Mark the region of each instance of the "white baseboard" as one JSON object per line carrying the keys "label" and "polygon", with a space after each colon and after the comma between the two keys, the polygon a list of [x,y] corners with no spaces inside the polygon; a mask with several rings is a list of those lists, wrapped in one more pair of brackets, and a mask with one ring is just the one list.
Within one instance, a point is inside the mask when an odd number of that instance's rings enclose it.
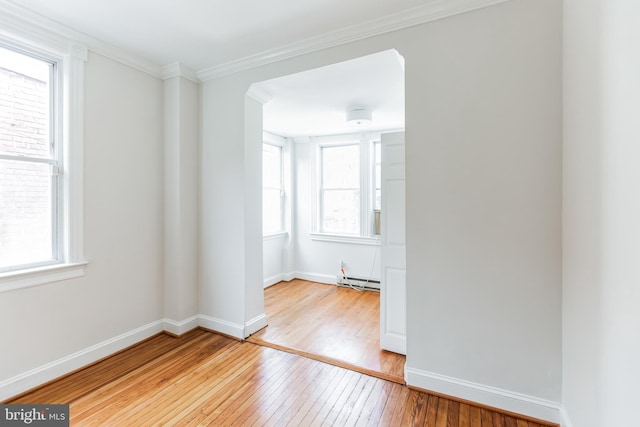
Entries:
{"label": "white baseboard", "polygon": [[156,321],[143,326],[92,346],[8,379],[0,382],[0,401],[2,401],[83,367],[135,344],[158,333],[163,331],[163,321]]}
{"label": "white baseboard", "polygon": [[412,368],[407,366],[405,370],[405,377],[408,385],[474,402],[539,419],[556,423],[560,423],[560,404],[555,402],[518,393],[481,384],[471,382],[430,372]]}
{"label": "white baseboard", "polygon": [[163,325],[163,329],[167,332],[174,335],[181,335],[199,326],[199,315],[194,315],[182,321],[176,321],[171,319],[165,318],[162,321]]}
{"label": "white baseboard", "polygon": [[282,273],[272,276],[263,280],[263,287],[266,288],[282,281],[288,281],[286,282],[293,280],[296,276],[295,272],[292,272],[288,273]]}
{"label": "white baseboard", "polygon": [[244,338],[248,337],[256,332],[261,329],[267,326],[267,317],[264,313],[245,323],[245,329]]}
{"label": "white baseboard", "polygon": [[560,410],[560,423],[561,427],[573,427],[573,424],[570,419],[566,411],[565,407],[561,407]]}
{"label": "white baseboard", "polygon": [[401,354],[406,356],[406,336],[397,335],[395,334],[388,333],[386,334],[382,334],[380,338],[380,345],[382,349]]}
{"label": "white baseboard", "polygon": [[245,338],[244,334],[245,330],[244,325],[200,314],[199,317],[199,326],[210,330],[228,335],[241,340]]}
{"label": "white baseboard", "polygon": [[336,275],[330,275],[313,273],[303,272],[295,272],[295,278],[299,278],[299,279],[311,281],[320,283],[331,284],[335,285],[337,280],[336,279]]}

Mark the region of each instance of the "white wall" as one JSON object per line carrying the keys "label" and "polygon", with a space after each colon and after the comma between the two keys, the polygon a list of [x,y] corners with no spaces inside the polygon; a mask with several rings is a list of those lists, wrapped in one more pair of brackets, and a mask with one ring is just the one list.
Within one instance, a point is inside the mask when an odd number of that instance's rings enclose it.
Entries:
{"label": "white wall", "polygon": [[313,240],[311,236],[313,212],[312,211],[314,192],[313,186],[315,169],[312,160],[313,145],[309,143],[295,143],[295,160],[296,164],[294,205],[295,219],[294,237],[296,250],[295,263],[296,276],[302,278],[315,281],[336,284],[336,275],[340,274],[340,260],[344,261],[346,273],[349,277],[368,278],[372,275],[372,280],[379,280],[380,264],[380,249],[378,245],[368,244],[359,244]]}
{"label": "white wall", "polygon": [[[394,48],[406,59],[407,229],[408,364],[414,385],[422,386],[433,372],[475,393],[478,383],[489,403],[517,410],[511,401],[524,402],[523,412],[553,416],[560,400],[561,330],[560,314],[561,272],[561,4],[554,0],[515,0],[496,6],[324,50],[203,82],[202,164],[203,168],[202,207],[203,219],[202,286],[208,316],[241,323],[245,294],[254,284],[244,282],[237,272],[263,261],[246,259],[243,246],[234,242],[242,234],[246,197],[259,197],[259,190],[244,187],[245,156],[254,157],[253,148],[244,145],[243,98],[252,83]],[[510,398],[501,398],[502,389],[508,391]],[[260,235],[254,243],[261,246]]]}
{"label": "white wall", "polygon": [[292,244],[290,233],[284,233],[270,236],[263,237],[263,285],[265,288],[284,280],[286,281],[291,280],[295,276],[289,261]]}
{"label": "white wall", "polygon": [[632,0],[564,0],[564,141],[563,164],[564,173],[563,260],[563,408],[566,426],[592,427],[601,426],[631,427],[637,425],[637,386],[640,381],[640,262],[640,194],[638,190],[640,179],[640,86],[637,81],[640,74],[640,26],[640,3]]}
{"label": "white wall", "polygon": [[0,293],[0,336],[3,342],[0,357],[0,383],[31,370],[158,320],[162,318],[163,178],[162,102],[163,88],[160,80],[90,52],[85,75],[84,174],[85,234],[85,253],[89,263],[84,277],[60,282]]}
{"label": "white wall", "polygon": [[[424,386],[442,386],[472,400],[501,406],[500,398],[476,383],[533,397],[541,412],[535,416],[556,415],[561,396],[561,21],[561,3],[556,1],[515,1],[431,24],[420,45],[421,56],[405,52],[407,85],[406,145],[407,167],[407,296],[408,306],[407,367],[421,371]],[[475,384],[457,384],[458,379]],[[419,84],[422,90],[411,90]]]}
{"label": "white wall", "polygon": [[[164,216],[165,223],[164,232],[164,317],[174,322],[180,323],[198,314],[198,277],[199,223],[198,219],[199,193],[199,89],[198,84],[178,76],[164,81]],[[190,325],[185,325],[184,330],[179,327],[170,331],[177,334],[183,333]]]}

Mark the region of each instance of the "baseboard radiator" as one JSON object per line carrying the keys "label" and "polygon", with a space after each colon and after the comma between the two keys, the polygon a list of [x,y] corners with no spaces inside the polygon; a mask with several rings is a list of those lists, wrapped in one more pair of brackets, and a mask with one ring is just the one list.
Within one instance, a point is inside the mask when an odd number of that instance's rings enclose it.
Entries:
{"label": "baseboard radiator", "polygon": [[380,280],[368,280],[364,278],[352,277],[348,276],[346,277],[338,275],[336,282],[337,286],[348,287],[362,288],[368,290],[376,291],[380,291]]}

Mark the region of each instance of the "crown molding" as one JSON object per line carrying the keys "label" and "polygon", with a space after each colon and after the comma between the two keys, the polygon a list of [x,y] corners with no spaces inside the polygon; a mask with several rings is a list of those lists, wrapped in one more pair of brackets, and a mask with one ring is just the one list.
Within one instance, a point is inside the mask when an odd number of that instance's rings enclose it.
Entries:
{"label": "crown molding", "polygon": [[101,41],[48,18],[33,12],[9,0],[0,0],[0,28],[5,32],[15,33],[21,35],[27,34],[31,39],[47,41],[63,47],[68,47],[69,41],[85,45],[90,50],[118,62],[158,78],[162,78],[161,67],[154,63],[134,54]]}
{"label": "crown molding", "polygon": [[195,83],[199,83],[200,81],[196,73],[189,68],[179,62],[175,62],[170,64],[165,65],[160,68],[162,79],[165,80],[170,79],[176,77],[181,77],[189,80]]}
{"label": "crown molding", "polygon": [[273,97],[273,95],[267,91],[258,83],[252,84],[246,94],[261,103],[264,104],[270,101]]}
{"label": "crown molding", "polygon": [[448,17],[499,4],[511,0],[434,0],[426,4],[380,18],[314,37],[309,38],[280,47],[204,69],[197,72],[200,81],[205,81],[279,61],[375,36]]}
{"label": "crown molding", "polygon": [[309,38],[242,58],[193,72],[178,62],[161,66],[140,56],[106,43],[27,9],[10,0],[0,0],[0,35],[9,32],[20,34],[28,34],[31,39],[42,40],[59,45],[61,50],[68,47],[69,40],[86,45],[90,50],[123,64],[161,79],[165,79],[180,76],[197,83],[283,60],[379,35],[505,2],[511,0],[433,0],[426,4],[380,18],[314,37]]}

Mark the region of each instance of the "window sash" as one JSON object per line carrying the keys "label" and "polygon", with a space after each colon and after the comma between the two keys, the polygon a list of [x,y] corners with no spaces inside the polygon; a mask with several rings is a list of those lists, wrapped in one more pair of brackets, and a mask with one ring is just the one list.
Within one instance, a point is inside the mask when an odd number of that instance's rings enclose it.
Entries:
{"label": "window sash", "polygon": [[[318,229],[320,233],[356,236],[362,235],[362,181],[361,174],[362,170],[361,159],[362,152],[360,142],[354,143],[343,143],[319,146],[319,181],[318,204]],[[342,170],[347,170],[346,176],[341,177],[332,176],[328,180],[327,173],[335,173]],[[336,163],[333,165],[329,165],[330,160]],[[351,155],[351,158],[345,158],[344,155]],[[342,156],[337,155],[341,150]]]}
{"label": "window sash", "polygon": [[[59,263],[63,261],[62,238],[62,198],[60,170],[62,170],[61,151],[57,136],[60,132],[58,114],[58,77],[59,69],[57,61],[19,49],[0,46],[4,55],[6,67],[12,75],[21,75],[23,80],[40,81],[45,78],[46,90],[43,103],[46,107],[45,117],[40,117],[41,111],[37,111],[37,101],[33,101],[30,112],[32,117],[18,117],[12,122],[15,129],[0,129],[0,133],[6,137],[6,144],[0,151],[0,161],[7,175],[12,169],[12,176],[18,176],[11,189],[9,180],[0,185],[0,201],[5,207],[4,212],[14,214],[0,219],[5,224],[0,224],[0,235],[3,228],[7,235],[3,236],[4,244],[0,243],[0,273],[17,271]],[[41,138],[43,143],[38,144],[38,133],[34,138],[19,125],[43,126],[47,131]],[[31,205],[20,206],[29,196]],[[37,64],[42,70],[31,68],[29,64]],[[41,218],[32,224],[27,221]],[[46,212],[48,219],[40,217]],[[13,96],[8,90],[5,95]],[[45,147],[38,150],[38,145]]]}
{"label": "window sash", "polygon": [[[264,142],[263,145],[263,207],[263,234],[272,234],[284,231],[284,159],[283,150],[281,146]],[[269,161],[276,163],[275,167],[269,168]]]}

